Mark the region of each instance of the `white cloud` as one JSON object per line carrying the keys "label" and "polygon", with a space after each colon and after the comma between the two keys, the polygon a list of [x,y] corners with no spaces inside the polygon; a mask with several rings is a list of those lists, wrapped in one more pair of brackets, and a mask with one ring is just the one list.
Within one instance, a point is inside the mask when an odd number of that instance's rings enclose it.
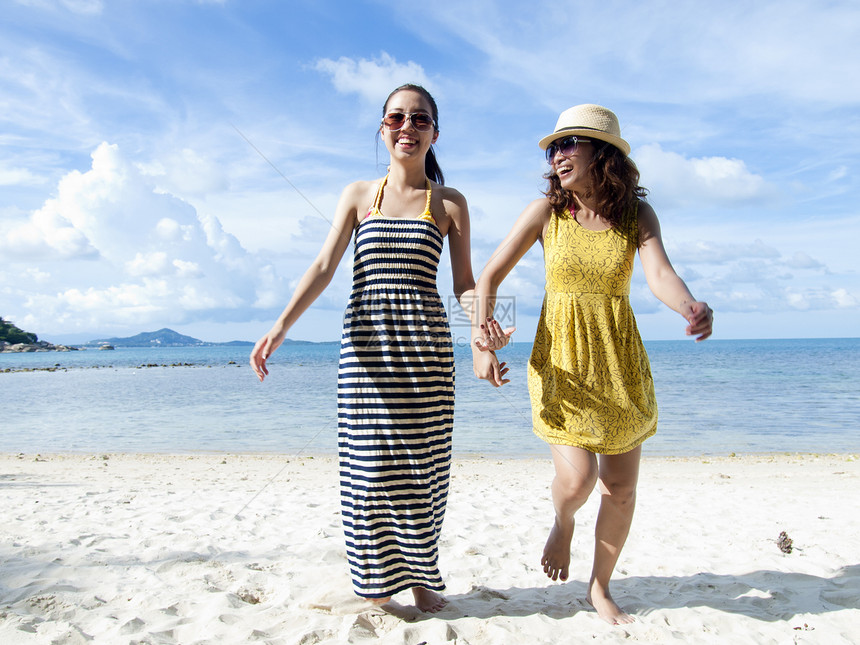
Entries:
{"label": "white cloud", "polygon": [[202,277],[205,275],[200,266],[197,262],[174,259],[172,263],[176,274],[180,278],[193,278]]}
{"label": "white cloud", "polygon": [[3,106],[4,120],[15,126],[10,131],[39,132],[56,130],[55,145],[63,146],[86,128],[86,118],[80,104],[79,90],[71,79],[77,77],[78,73],[69,67],[68,62],[57,59],[42,48],[29,43],[15,43],[16,47],[3,53],[0,57],[0,87],[3,91]]}
{"label": "white cloud", "polygon": [[214,192],[228,189],[228,181],[223,167],[211,159],[189,148],[185,148],[162,157],[159,161],[139,166],[142,172],[153,177],[160,190],[174,194],[194,196],[200,196]]}
{"label": "white cloud", "polygon": [[706,205],[733,205],[759,201],[771,194],[772,190],[761,176],[750,172],[743,160],[720,157],[687,158],[677,153],[663,150],[659,144],[650,144],[641,147],[635,151],[634,157],[643,176],[643,181],[652,192],[659,195],[660,203],[665,206]]}
{"label": "white cloud", "polygon": [[362,58],[357,60],[347,57],[342,57],[337,60],[321,59],[316,62],[315,69],[329,75],[337,91],[346,94],[355,93],[372,103],[382,103],[394,87],[407,83],[415,83],[430,89],[431,84],[423,68],[412,60],[404,64],[398,62],[386,52],[382,52],[378,58],[370,60]]}
{"label": "white cloud", "polygon": [[[2,307],[41,330],[61,322],[68,328],[98,329],[113,325],[175,324],[191,320],[235,316],[252,317],[254,309],[284,302],[283,282],[269,263],[250,255],[233,236],[224,231],[215,216],[197,213],[189,204],[156,189],[151,178],[143,174],[113,145],[102,143],[92,154],[92,168],[85,172],[71,171],[59,183],[56,198],[50,199],[25,222],[12,229],[0,246],[0,254],[10,265],[27,264],[20,274],[27,279],[26,291],[10,293],[11,299],[22,298],[24,305],[0,301]],[[42,268],[62,262],[61,274],[50,274]]]}
{"label": "white cloud", "polygon": [[799,290],[792,288],[785,288],[785,298],[790,308],[804,311],[815,310],[824,310],[856,308],[860,302],[856,297],[844,289],[831,289],[823,285],[812,289]]}
{"label": "white cloud", "polygon": [[6,256],[7,259],[24,258],[38,259],[53,256],[59,258],[85,258],[97,255],[97,251],[82,232],[74,228],[69,221],[50,208],[50,199],[45,208],[35,212],[27,222],[12,226],[0,240],[0,257]]}
{"label": "white cloud", "polygon": [[51,279],[51,274],[47,272],[40,270],[36,268],[28,268],[24,271],[28,277],[38,283],[45,283]]}
{"label": "white cloud", "polygon": [[103,4],[102,0],[61,0],[61,4],[69,10],[75,13],[88,14],[98,14],[102,12],[103,8]]}
{"label": "white cloud", "polygon": [[840,165],[829,173],[827,179],[828,181],[833,182],[838,181],[848,176],[849,170],[846,165]]}
{"label": "white cloud", "polygon": [[788,263],[792,267],[796,267],[802,269],[826,269],[826,266],[819,261],[811,257],[804,252],[798,251],[793,254]]}
{"label": "white cloud", "polygon": [[74,13],[89,15],[93,15],[100,14],[103,10],[103,0],[15,0],[17,4],[29,7],[43,9],[53,9],[63,8]]}
{"label": "white cloud", "polygon": [[38,185],[44,183],[45,179],[33,173],[29,170],[25,168],[16,168],[6,167],[0,169],[0,186],[27,186]]}
{"label": "white cloud", "polygon": [[849,292],[843,287],[832,292],[831,296],[836,307],[841,308],[855,308],[860,306],[860,298]]}
{"label": "white cloud", "polygon": [[[633,98],[656,103],[708,102],[766,96],[773,102],[782,99],[806,101],[818,96],[824,101],[856,102],[860,93],[860,84],[846,81],[855,76],[860,59],[856,45],[860,12],[856,3],[831,3],[825,8],[799,0],[755,3],[730,0],[718,3],[641,3],[636,6],[622,0],[595,2],[561,3],[544,0],[532,1],[524,13],[521,3],[490,0],[464,3],[453,0],[438,0],[430,17],[486,56],[480,69],[529,92],[540,87],[548,101],[583,93]],[[412,20],[409,6],[396,7],[404,24]],[[573,59],[558,47],[566,42],[577,48]]]}
{"label": "white cloud", "polygon": [[705,241],[701,240],[681,245],[674,245],[670,247],[669,253],[673,261],[678,262],[705,264],[722,264],[739,260],[762,259],[775,260],[781,257],[779,250],[765,243],[760,238],[749,243]]}
{"label": "white cloud", "polygon": [[117,146],[103,143],[92,154],[92,169],[87,172],[72,171],[60,181],[56,198],[47,200],[42,208],[35,212],[29,221],[11,231],[5,246],[8,253],[17,254],[22,252],[47,256],[55,252],[66,258],[89,257],[96,253],[111,261],[120,261],[132,257],[134,251],[147,235],[146,222],[149,213],[176,206],[169,197],[154,195],[150,187],[135,179],[136,171],[119,155]]}
{"label": "white cloud", "polygon": [[171,218],[165,217],[156,222],[155,230],[158,236],[163,240],[167,242],[178,242],[182,240],[187,241],[191,239],[192,233],[188,226],[182,226],[175,220]]}
{"label": "white cloud", "polygon": [[140,252],[135,255],[134,259],[125,263],[125,269],[128,274],[132,276],[152,276],[163,275],[169,265],[167,254],[159,251],[160,252],[140,253]]}

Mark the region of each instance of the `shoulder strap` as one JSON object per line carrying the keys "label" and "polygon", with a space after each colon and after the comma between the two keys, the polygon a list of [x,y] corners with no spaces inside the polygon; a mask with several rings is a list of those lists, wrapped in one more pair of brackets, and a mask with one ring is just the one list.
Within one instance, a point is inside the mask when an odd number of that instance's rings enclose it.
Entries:
{"label": "shoulder strap", "polygon": [[389,175],[387,173],[386,175],[379,184],[373,204],[373,209],[378,211],[381,203],[384,187],[387,181]]}
{"label": "shoulder strap", "polygon": [[426,179],[426,200],[424,212],[417,218],[429,221],[436,221],[432,213],[431,204],[432,191],[431,187],[431,183],[429,179]]}
{"label": "shoulder strap", "polygon": [[382,180],[379,185],[377,189],[375,197],[371,207],[368,210],[364,218],[365,220],[375,214],[379,214],[383,190],[388,178],[388,173]]}

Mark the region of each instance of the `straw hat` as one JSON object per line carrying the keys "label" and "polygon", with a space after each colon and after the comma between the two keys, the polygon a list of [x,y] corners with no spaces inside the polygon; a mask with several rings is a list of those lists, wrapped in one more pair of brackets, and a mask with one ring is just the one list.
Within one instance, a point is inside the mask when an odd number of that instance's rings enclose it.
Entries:
{"label": "straw hat", "polygon": [[607,108],[593,104],[584,104],[569,108],[560,114],[553,133],[542,138],[539,142],[540,149],[546,150],[550,143],[558,139],[573,135],[579,135],[608,142],[618,148],[627,156],[630,151],[630,146],[621,136],[619,123],[615,114]]}

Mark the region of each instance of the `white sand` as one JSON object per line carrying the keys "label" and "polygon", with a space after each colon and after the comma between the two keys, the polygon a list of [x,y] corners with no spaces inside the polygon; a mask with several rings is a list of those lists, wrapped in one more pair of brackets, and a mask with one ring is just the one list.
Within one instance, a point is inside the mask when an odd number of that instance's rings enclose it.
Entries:
{"label": "white sand", "polygon": [[[614,597],[636,617],[636,624],[615,628],[602,622],[583,600],[591,560],[596,494],[580,513],[573,546],[574,566],[568,584],[548,582],[540,569],[539,559],[552,514],[548,491],[553,471],[549,460],[457,459],[440,553],[451,605],[438,615],[423,615],[405,606],[412,594],[400,594],[391,613],[369,607],[351,594],[342,540],[335,459],[273,456],[164,456],[152,455],[66,456],[0,455],[0,643],[278,643],[531,644],[564,642],[737,643],[860,643],[860,460],[855,456],[790,456],[644,460],[637,515],[613,583]],[[785,555],[775,543],[782,530],[794,541],[794,552]]]}

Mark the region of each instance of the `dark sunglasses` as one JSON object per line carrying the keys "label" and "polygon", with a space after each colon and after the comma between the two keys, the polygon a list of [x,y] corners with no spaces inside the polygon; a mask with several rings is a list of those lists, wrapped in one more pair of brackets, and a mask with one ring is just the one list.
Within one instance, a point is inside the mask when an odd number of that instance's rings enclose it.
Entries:
{"label": "dark sunglasses", "polygon": [[393,131],[401,130],[408,118],[414,128],[419,131],[427,131],[434,128],[435,124],[431,115],[424,113],[414,113],[392,112],[385,115],[382,120],[383,124]]}
{"label": "dark sunglasses", "polygon": [[574,154],[579,144],[584,143],[591,143],[591,139],[574,136],[567,137],[554,141],[546,148],[546,156],[547,162],[551,163],[557,152],[560,152],[565,157],[569,157]]}

